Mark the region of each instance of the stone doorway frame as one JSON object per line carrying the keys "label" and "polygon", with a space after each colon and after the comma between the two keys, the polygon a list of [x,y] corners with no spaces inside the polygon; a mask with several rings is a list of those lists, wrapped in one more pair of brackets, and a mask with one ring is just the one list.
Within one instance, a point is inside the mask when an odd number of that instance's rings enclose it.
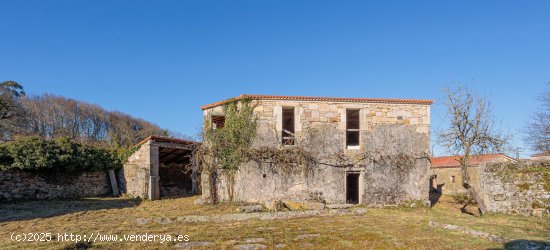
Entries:
{"label": "stone doorway frame", "polygon": [[363,171],[359,170],[351,170],[345,172],[344,181],[344,185],[345,200],[344,198],[345,203],[348,203],[348,176],[351,175],[357,175],[358,180],[357,181],[357,203],[349,203],[352,204],[361,204],[363,203],[364,185],[364,175]]}

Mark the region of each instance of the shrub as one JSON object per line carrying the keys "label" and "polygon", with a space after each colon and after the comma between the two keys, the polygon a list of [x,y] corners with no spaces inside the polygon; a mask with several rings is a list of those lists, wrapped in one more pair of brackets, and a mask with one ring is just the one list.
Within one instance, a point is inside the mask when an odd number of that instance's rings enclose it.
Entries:
{"label": "shrub", "polygon": [[122,167],[130,151],[129,149],[114,149],[93,145],[80,144],[73,142],[67,138],[61,138],[53,140],[44,140],[37,137],[24,137],[11,142],[0,144],[0,169],[5,170],[10,169],[33,170],[54,170],[68,172],[99,171],[109,169],[116,169]]}
{"label": "shrub", "polygon": [[458,194],[453,194],[452,197],[457,203],[464,206],[465,207],[469,205],[476,205],[476,202],[474,198],[469,195],[469,193],[456,193]]}

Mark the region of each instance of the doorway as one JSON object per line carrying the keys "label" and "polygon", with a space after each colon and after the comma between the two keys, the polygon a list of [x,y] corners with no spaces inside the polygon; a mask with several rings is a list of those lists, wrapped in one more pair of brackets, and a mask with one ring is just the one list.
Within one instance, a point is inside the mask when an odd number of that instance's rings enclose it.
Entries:
{"label": "doorway", "polygon": [[348,172],[346,175],[346,203],[351,204],[358,204],[359,202],[359,193],[360,195],[359,189],[359,185],[360,173],[358,172]]}
{"label": "doorway", "polygon": [[194,194],[192,171],[190,168],[190,160],[192,151],[179,148],[163,147],[159,147],[159,175],[160,179],[159,181],[160,197],[164,198],[173,197],[184,197]]}

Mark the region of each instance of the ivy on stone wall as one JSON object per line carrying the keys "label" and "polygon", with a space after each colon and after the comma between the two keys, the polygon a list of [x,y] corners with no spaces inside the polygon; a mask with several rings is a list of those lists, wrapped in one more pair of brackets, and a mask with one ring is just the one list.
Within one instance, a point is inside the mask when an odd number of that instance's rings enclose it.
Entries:
{"label": "ivy on stone wall", "polygon": [[[204,143],[193,152],[193,159],[194,165],[199,167],[201,171],[209,174],[214,180],[218,173],[223,174],[229,179],[226,183],[231,202],[233,199],[233,191],[234,177],[240,166],[248,160],[248,152],[256,135],[256,119],[253,112],[255,106],[249,99],[239,100],[235,100],[229,101],[223,105],[223,111],[225,119],[223,128],[214,128],[211,120],[206,120],[203,132]],[[212,202],[216,202],[216,193],[212,197]],[[211,189],[216,183],[210,183]]]}
{"label": "ivy on stone wall", "polygon": [[[410,127],[399,125],[379,125],[374,130],[366,132],[361,136],[364,141],[365,149],[348,153],[341,145],[345,135],[334,124],[316,124],[307,128],[304,133],[298,135],[296,145],[290,146],[281,146],[276,132],[272,133],[272,127],[264,128],[262,119],[257,125],[258,117],[253,113],[254,105],[248,101],[238,102],[233,101],[224,104],[225,124],[223,128],[214,128],[210,117],[206,117],[203,133],[204,142],[193,154],[193,164],[210,177],[207,179],[208,199],[215,204],[219,192],[216,183],[225,183],[229,201],[233,201],[234,195],[234,174],[248,162],[255,162],[258,167],[267,169],[274,173],[289,177],[298,174],[302,174],[307,178],[310,174],[314,174],[314,168],[324,166],[338,168],[362,168],[367,169],[365,178],[370,178],[368,182],[377,187],[368,189],[372,195],[393,203],[399,203],[408,193],[407,189],[411,185],[409,181],[411,175],[425,176],[426,172],[428,157],[427,153],[429,137],[425,134],[416,132],[416,127]],[[223,174],[225,181],[220,182],[219,174]],[[379,181],[381,176],[385,176],[388,181]]]}
{"label": "ivy on stone wall", "polygon": [[13,141],[0,144],[0,170],[14,169],[27,170],[55,170],[59,172],[72,172],[97,171],[121,168],[127,157],[131,153],[131,149],[113,148],[114,149],[92,145],[80,144],[73,142],[67,138],[61,138],[53,140],[46,140],[36,137],[23,137]]}

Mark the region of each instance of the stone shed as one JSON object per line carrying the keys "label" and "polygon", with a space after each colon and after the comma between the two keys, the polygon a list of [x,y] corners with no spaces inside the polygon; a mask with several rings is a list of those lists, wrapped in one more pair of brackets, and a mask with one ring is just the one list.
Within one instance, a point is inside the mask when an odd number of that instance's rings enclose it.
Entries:
{"label": "stone shed", "polygon": [[[277,164],[252,161],[243,164],[235,175],[232,189],[234,201],[257,202],[266,202],[285,199],[298,200],[321,200],[327,203],[344,203],[377,205],[396,204],[417,200],[429,200],[430,107],[432,100],[364,98],[344,98],[258,95],[242,95],[237,97],[203,106],[205,124],[211,122],[216,129],[223,129],[225,120],[222,106],[229,101],[252,100],[257,121],[257,135],[252,147],[260,151],[264,149],[285,150],[305,150],[312,159],[314,166],[308,170],[285,174]],[[206,200],[215,196],[217,200],[229,200],[228,179],[221,173],[211,174],[202,173],[202,198]]]}
{"label": "stone shed", "polygon": [[170,197],[191,195],[197,193],[197,186],[199,175],[190,166],[190,161],[192,153],[197,144],[196,142],[172,138],[156,136],[150,136],[137,145],[138,148],[129,158],[123,169],[123,192],[133,197],[147,198],[153,200],[159,199],[162,197]]}
{"label": "stone shed", "polygon": [[[446,195],[460,193],[465,193],[466,191],[462,185],[462,177],[460,165],[460,156],[440,156],[440,157],[431,157],[431,167],[430,167],[432,191],[435,192]],[[481,166],[491,163],[507,162],[512,163],[518,162],[517,160],[504,154],[482,154],[482,155],[471,156],[468,172],[471,180],[471,185],[478,189],[479,187]]]}

